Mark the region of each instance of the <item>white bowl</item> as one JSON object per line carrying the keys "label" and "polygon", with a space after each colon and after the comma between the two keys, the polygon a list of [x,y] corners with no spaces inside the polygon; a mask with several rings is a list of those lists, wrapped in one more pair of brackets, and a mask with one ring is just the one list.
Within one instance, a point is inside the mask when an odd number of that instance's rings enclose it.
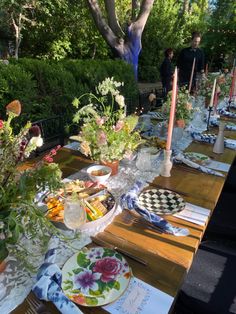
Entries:
{"label": "white bowl", "polygon": [[[110,167],[102,165],[96,165],[89,167],[87,170],[87,172],[90,178],[93,182],[101,183],[101,184],[105,183],[106,180],[110,177],[112,170]],[[105,173],[104,175],[96,175],[92,173],[97,171],[101,171]]]}

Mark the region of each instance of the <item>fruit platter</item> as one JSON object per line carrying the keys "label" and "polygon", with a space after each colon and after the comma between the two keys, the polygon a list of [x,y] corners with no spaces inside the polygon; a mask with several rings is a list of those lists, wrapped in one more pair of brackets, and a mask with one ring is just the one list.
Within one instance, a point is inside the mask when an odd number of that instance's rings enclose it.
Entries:
{"label": "fruit platter", "polygon": [[64,205],[66,197],[72,195],[76,197],[85,210],[87,219],[86,223],[78,228],[81,230],[91,231],[107,223],[115,213],[117,206],[114,198],[112,194],[107,190],[106,186],[90,181],[77,180],[73,180],[64,183],[64,187],[60,189],[55,193],[47,195],[44,200],[44,203],[46,207],[46,217],[53,222],[59,227],[61,226],[65,227],[64,222]]}

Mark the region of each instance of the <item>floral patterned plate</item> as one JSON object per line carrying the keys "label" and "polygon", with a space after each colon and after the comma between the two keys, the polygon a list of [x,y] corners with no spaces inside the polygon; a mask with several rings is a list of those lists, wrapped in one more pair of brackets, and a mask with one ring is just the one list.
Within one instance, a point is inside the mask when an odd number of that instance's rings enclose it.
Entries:
{"label": "floral patterned plate", "polygon": [[189,160],[193,162],[197,163],[201,165],[204,165],[210,162],[211,159],[207,156],[203,154],[194,152],[186,152],[185,154],[184,152],[184,157]]}
{"label": "floral patterned plate", "polygon": [[98,247],[88,249],[86,248],[73,255],[64,265],[62,271],[62,288],[67,297],[76,303],[80,305],[93,307],[96,306],[100,306],[111,303],[120,297],[128,287],[131,276],[131,270],[128,264],[122,255],[111,249]]}

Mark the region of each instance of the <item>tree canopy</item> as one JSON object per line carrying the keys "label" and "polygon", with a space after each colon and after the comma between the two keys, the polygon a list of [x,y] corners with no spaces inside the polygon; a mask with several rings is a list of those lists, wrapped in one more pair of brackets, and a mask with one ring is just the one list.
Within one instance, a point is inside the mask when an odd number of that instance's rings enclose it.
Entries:
{"label": "tree canopy", "polygon": [[[134,34],[131,30],[136,30],[141,17],[145,19],[139,29],[139,44],[134,46],[139,50],[143,47],[139,61],[141,67],[158,67],[165,48],[173,47],[176,55],[180,49],[188,43],[191,31],[196,30],[201,31],[203,35],[203,46],[210,60],[215,60],[220,53],[228,54],[231,63],[236,51],[236,2],[232,0],[216,0],[212,1],[204,0],[124,0],[117,1],[113,0],[43,0],[39,1],[33,0],[1,0],[0,5],[0,52],[2,56],[7,49],[15,58],[27,56],[48,59],[80,58],[105,59],[119,57],[129,61],[131,46],[130,34]],[[99,13],[103,19],[103,31],[101,27],[101,19],[95,16]]]}

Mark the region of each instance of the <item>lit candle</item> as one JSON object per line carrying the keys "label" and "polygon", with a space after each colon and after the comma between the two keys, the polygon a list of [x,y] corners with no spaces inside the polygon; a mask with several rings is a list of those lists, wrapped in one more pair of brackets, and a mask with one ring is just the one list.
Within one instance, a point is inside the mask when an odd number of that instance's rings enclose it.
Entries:
{"label": "lit candle", "polygon": [[208,74],[208,62],[206,65],[205,72],[206,77]]}
{"label": "lit candle", "polygon": [[234,96],[235,89],[236,77],[236,69],[235,67],[233,74],[231,86],[229,96],[229,101],[231,101],[233,96]]}
{"label": "lit candle", "polygon": [[209,107],[213,107],[214,95],[215,95],[216,83],[216,79],[214,79],[214,82],[212,91],[211,98],[210,102]]}
{"label": "lit candle", "polygon": [[170,150],[171,146],[171,142],[173,129],[175,114],[176,105],[177,87],[177,66],[175,69],[173,82],[172,93],[171,105],[170,112],[168,128],[168,133],[167,137],[166,150]]}
{"label": "lit candle", "polygon": [[194,58],[192,66],[191,77],[190,75],[189,89],[188,88],[189,93],[190,93],[192,86],[193,77],[194,73],[195,67],[196,58]]}

